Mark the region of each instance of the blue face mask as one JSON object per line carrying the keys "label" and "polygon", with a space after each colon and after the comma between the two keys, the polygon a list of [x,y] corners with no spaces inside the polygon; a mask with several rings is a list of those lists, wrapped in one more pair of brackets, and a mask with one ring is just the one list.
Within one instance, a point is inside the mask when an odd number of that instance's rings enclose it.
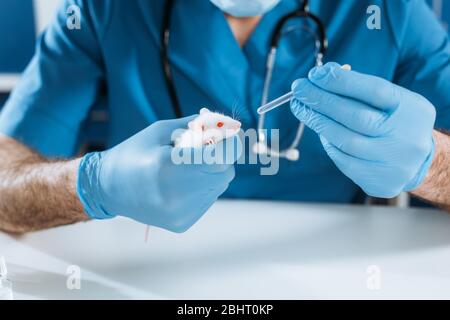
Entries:
{"label": "blue face mask", "polygon": [[269,11],[278,4],[282,0],[209,0],[224,12],[229,14],[235,17],[244,17],[259,16],[264,14]]}

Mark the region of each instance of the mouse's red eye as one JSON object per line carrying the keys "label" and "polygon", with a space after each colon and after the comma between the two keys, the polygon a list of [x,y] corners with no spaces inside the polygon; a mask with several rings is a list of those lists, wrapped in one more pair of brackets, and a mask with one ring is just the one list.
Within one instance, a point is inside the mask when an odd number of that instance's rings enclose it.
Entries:
{"label": "mouse's red eye", "polygon": [[205,129],[205,125],[202,125],[201,127],[202,131],[205,131],[206,127]]}
{"label": "mouse's red eye", "polygon": [[222,122],[218,122],[217,124],[217,128],[218,127],[220,128],[224,126],[224,123]]}

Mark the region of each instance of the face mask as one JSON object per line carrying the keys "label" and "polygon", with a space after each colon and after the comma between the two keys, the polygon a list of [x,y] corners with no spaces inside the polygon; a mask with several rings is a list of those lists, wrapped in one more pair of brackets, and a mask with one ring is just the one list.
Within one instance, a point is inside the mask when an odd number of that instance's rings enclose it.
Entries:
{"label": "face mask", "polygon": [[259,16],[265,14],[278,4],[282,0],[210,0],[211,2],[224,12],[229,14],[235,17],[244,17]]}

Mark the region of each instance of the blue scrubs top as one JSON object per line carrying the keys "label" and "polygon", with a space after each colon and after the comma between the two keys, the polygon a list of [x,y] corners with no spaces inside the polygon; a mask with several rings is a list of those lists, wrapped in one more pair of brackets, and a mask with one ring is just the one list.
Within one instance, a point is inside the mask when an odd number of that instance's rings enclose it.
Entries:
{"label": "blue scrubs top", "polygon": [[[130,0],[67,0],[63,4],[56,19],[40,38],[35,55],[0,116],[0,132],[17,139],[49,157],[74,156],[79,150],[79,138],[83,131],[83,125],[92,107],[103,103],[109,108],[108,146],[114,146],[155,121],[174,117],[162,71],[160,52],[160,36],[164,1]],[[330,47],[324,60],[351,64],[355,70],[382,77],[424,95],[437,109],[437,127],[450,129],[450,49],[448,36],[423,0],[311,0],[311,11],[320,17],[326,28]],[[257,120],[256,109],[260,103],[270,36],[279,18],[298,7],[297,0],[284,0],[263,18],[243,49],[238,46],[222,12],[206,0],[177,0],[172,12],[171,39],[169,52],[176,88],[184,115],[195,114],[203,105],[230,114],[235,106],[246,128],[256,128]],[[281,159],[279,173],[274,176],[261,176],[259,165],[238,165],[236,178],[226,193],[225,197],[334,202],[351,202],[360,189],[340,172],[326,154],[316,134],[307,129],[301,144],[301,161],[293,162]],[[281,42],[270,93],[272,98],[288,92],[293,81],[305,76],[314,63],[314,45],[302,27],[284,36]],[[286,106],[267,115],[266,128],[281,128],[281,145],[285,147],[292,142],[298,123]],[[69,30],[66,26],[66,8],[73,3],[82,9],[81,30]],[[374,4],[381,8],[381,30],[368,30],[366,23],[368,6]],[[294,19],[290,25],[304,24],[303,20]]]}

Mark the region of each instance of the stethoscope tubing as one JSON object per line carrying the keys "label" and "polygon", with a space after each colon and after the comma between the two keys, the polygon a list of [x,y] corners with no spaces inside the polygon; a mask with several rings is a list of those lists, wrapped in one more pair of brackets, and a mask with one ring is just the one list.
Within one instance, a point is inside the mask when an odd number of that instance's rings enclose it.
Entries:
{"label": "stethoscope tubing", "polygon": [[[289,20],[293,18],[304,18],[311,19],[317,27],[318,38],[318,49],[316,55],[316,66],[322,65],[322,60],[328,47],[328,41],[326,35],[325,29],[320,19],[309,11],[309,1],[305,0],[300,9],[286,15],[280,19],[275,28],[271,41],[271,48],[268,55],[266,65],[266,75],[264,85],[261,105],[265,105],[268,101],[270,90],[270,85],[272,80],[273,74],[279,42],[282,36],[284,27]],[[302,139],[305,128],[304,123],[300,123],[297,129],[295,137],[292,143],[286,150],[281,151],[274,151],[268,146],[264,132],[265,114],[261,114],[258,121],[258,141],[253,148],[255,152],[279,157],[281,156],[293,161],[299,160],[299,152],[297,149]]]}

